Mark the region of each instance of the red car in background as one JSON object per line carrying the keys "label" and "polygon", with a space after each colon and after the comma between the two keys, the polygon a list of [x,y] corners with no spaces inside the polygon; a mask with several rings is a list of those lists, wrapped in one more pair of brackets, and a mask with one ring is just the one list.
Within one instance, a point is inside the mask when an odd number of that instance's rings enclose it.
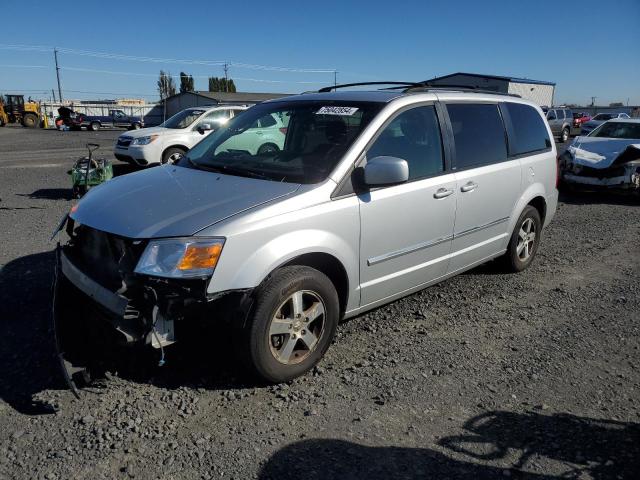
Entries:
{"label": "red car in background", "polygon": [[573,115],[573,126],[577,128],[581,128],[582,124],[591,120],[590,116],[584,112],[574,112]]}

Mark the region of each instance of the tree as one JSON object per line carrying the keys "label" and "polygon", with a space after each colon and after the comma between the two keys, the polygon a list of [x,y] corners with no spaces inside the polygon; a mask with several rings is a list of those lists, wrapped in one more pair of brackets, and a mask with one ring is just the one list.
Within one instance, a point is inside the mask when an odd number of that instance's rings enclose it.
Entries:
{"label": "tree", "polygon": [[233,80],[222,77],[209,77],[209,92],[227,92],[234,93],[237,91]]}
{"label": "tree", "polygon": [[169,72],[165,72],[161,69],[159,79],[157,83],[160,99],[163,100],[171,96],[176,94],[176,90],[175,83],[172,77]]}
{"label": "tree", "polygon": [[180,72],[180,91],[181,93],[194,91],[194,81],[192,76],[187,74],[184,72]]}

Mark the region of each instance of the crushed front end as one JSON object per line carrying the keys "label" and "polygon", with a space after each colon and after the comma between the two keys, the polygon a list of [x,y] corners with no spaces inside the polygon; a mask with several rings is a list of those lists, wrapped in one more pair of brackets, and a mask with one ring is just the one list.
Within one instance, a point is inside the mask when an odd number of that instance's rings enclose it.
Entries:
{"label": "crushed front end", "polygon": [[608,189],[630,193],[640,194],[640,148],[634,145],[630,145],[612,159],[606,156],[580,148],[569,147],[559,158],[559,164],[561,179],[568,184],[585,188],[602,189]]}
{"label": "crushed front end", "polygon": [[228,320],[230,316],[242,312],[248,296],[246,292],[227,292],[213,296],[207,294],[208,278],[165,278],[139,274],[135,270],[150,241],[122,237],[79,224],[68,218],[63,224],[69,238],[66,244],[56,248],[57,263],[54,290],[53,322],[60,361],[67,381],[76,395],[78,387],[108,371],[121,371],[123,361],[131,362],[131,358],[147,362],[150,355],[160,360],[161,365],[164,360],[164,347],[172,344],[190,327],[214,320]]}

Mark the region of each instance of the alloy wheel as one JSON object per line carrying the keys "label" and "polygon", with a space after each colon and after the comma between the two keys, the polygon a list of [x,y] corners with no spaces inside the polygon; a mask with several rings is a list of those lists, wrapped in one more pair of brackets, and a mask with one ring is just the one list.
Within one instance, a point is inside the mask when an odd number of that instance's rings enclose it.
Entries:
{"label": "alloy wheel", "polygon": [[315,292],[308,290],[300,290],[290,295],[276,310],[269,327],[269,344],[271,353],[278,362],[288,365],[296,364],[305,360],[315,349],[325,331],[325,306],[320,296]]}
{"label": "alloy wheel", "polygon": [[532,253],[534,248],[536,237],[535,224],[532,218],[525,218],[518,233],[518,241],[516,251],[519,259],[524,262],[528,260]]}

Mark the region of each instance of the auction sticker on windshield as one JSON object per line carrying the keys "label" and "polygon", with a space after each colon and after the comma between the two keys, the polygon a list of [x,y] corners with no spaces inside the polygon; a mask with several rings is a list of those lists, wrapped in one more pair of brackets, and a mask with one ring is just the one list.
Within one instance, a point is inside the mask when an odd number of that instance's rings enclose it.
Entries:
{"label": "auction sticker on windshield", "polygon": [[318,114],[331,115],[350,116],[354,114],[354,113],[358,111],[357,107],[333,106],[323,106],[315,113]]}

